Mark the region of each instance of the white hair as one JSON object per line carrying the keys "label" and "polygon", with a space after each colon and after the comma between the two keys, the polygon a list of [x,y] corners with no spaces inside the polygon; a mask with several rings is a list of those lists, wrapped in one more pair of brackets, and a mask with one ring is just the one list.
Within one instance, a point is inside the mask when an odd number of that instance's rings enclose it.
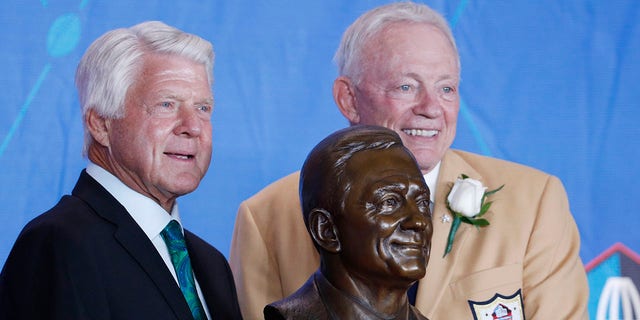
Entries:
{"label": "white hair", "polygon": [[[137,79],[143,64],[142,55],[149,53],[158,53],[174,55],[186,58],[201,64],[206,67],[209,86],[213,85],[213,73],[214,55],[213,48],[211,43],[195,35],[187,33],[158,21],[147,21],[128,28],[115,29],[106,33],[94,41],[85,52],[77,68],[75,81],[79,96],[83,119],[85,119],[89,110],[94,110],[101,116],[107,118],[120,118],[124,116],[124,105],[127,92]],[[93,139],[85,122],[84,129],[84,140],[83,155],[86,156]]]}
{"label": "white hair", "polygon": [[454,38],[450,28],[446,20],[437,12],[426,5],[409,2],[399,2],[381,6],[373,9],[363,14],[346,29],[339,46],[334,56],[334,61],[338,68],[339,75],[349,77],[357,84],[360,80],[360,75],[363,69],[360,65],[362,59],[361,55],[366,43],[391,24],[402,22],[430,24],[442,31],[451,44],[456,56],[458,68],[460,67],[460,61]]}

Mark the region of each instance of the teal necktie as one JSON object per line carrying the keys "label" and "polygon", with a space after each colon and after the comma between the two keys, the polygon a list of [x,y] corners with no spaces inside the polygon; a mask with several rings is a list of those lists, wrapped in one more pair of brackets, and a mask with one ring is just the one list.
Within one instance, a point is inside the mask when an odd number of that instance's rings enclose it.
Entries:
{"label": "teal necktie", "polygon": [[174,266],[180,287],[195,320],[203,320],[207,319],[202,305],[197,293],[192,269],[184,238],[180,224],[175,220],[171,220],[161,233],[166,244]]}

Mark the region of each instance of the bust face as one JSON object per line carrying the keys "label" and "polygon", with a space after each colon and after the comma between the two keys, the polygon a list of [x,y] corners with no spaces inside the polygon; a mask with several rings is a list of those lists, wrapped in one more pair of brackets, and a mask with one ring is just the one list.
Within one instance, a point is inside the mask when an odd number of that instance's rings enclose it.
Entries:
{"label": "bust face", "polygon": [[351,275],[369,281],[394,285],[405,285],[423,277],[429,256],[432,233],[431,213],[429,207],[429,198],[430,192],[416,163],[404,147],[398,146],[383,150],[369,150],[355,153],[346,166],[346,179],[351,185],[345,195],[343,213],[334,217],[342,250],[340,254],[344,265],[349,271]]}

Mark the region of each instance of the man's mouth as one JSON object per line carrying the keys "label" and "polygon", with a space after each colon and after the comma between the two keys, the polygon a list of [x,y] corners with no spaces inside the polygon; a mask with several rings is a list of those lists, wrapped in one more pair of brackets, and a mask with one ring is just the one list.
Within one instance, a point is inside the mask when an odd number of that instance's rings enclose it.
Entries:
{"label": "man's mouth", "polygon": [[165,155],[168,155],[169,157],[178,158],[176,159],[186,160],[193,159],[194,157],[194,155],[188,154],[175,153],[165,152]]}
{"label": "man's mouth", "polygon": [[439,130],[435,130],[415,129],[402,129],[403,132],[408,135],[413,136],[428,137],[432,137],[438,134]]}
{"label": "man's mouth", "polygon": [[392,243],[393,246],[402,251],[419,252],[421,252],[426,249],[426,245],[419,241],[417,242],[396,242]]}

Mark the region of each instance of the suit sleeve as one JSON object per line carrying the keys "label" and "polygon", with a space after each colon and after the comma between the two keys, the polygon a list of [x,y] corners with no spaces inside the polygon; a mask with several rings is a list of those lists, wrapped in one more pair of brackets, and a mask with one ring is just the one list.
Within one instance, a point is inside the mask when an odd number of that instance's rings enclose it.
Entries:
{"label": "suit sleeve", "polygon": [[526,315],[526,319],[588,319],[587,311],[588,297],[588,285],[584,267],[579,256],[580,240],[577,226],[571,214],[566,193],[560,181],[555,177],[550,177],[541,198],[539,205],[537,217],[526,253],[524,266],[523,295]]}
{"label": "suit sleeve", "polygon": [[233,272],[242,314],[245,319],[263,319],[263,308],[268,304],[282,298],[283,294],[280,284],[280,277],[273,258],[269,256],[269,251],[265,241],[257,225],[252,211],[245,200],[240,205],[237,215],[230,250],[230,265]]}

